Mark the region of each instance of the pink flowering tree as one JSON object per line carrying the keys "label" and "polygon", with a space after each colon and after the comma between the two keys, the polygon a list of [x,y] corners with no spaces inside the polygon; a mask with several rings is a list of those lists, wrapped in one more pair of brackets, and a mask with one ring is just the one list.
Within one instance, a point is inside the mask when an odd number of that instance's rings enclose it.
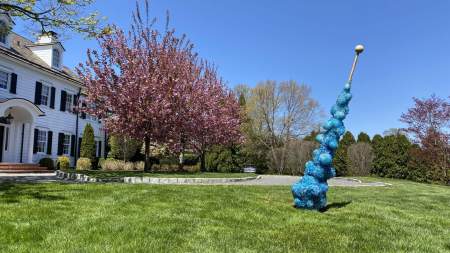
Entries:
{"label": "pink flowering tree", "polygon": [[100,51],[88,51],[88,61],[77,68],[78,74],[85,83],[87,95],[86,102],[96,106],[85,108],[86,112],[101,117],[105,128],[108,132],[144,141],[145,147],[145,171],[150,170],[150,143],[168,144],[173,152],[181,153],[186,149],[197,150],[204,158],[204,152],[212,145],[239,141],[239,105],[233,94],[226,89],[216,72],[208,64],[199,60],[197,55],[193,50],[193,45],[183,36],[177,37],[174,30],[167,29],[161,32],[151,26],[155,22],[142,21],[139,6],[133,16],[134,23],[128,33],[114,26],[113,32],[99,38]]}

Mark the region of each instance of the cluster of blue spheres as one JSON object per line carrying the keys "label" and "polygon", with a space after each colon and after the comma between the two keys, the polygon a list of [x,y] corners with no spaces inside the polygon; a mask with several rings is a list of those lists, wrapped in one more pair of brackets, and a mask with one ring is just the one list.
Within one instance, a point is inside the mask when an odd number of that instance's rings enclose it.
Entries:
{"label": "cluster of blue spheres", "polygon": [[319,148],[313,151],[313,160],[308,161],[305,165],[305,169],[304,176],[296,183],[292,187],[292,191],[294,199],[294,204],[296,208],[313,209],[319,210],[325,208],[327,204],[326,193],[328,190],[327,180],[336,176],[336,172],[332,165],[333,158],[339,142],[340,137],[345,133],[345,128],[343,122],[349,111],[348,105],[352,97],[350,91],[351,87],[351,83],[346,83],[344,89],[338,97],[336,104],[332,106],[331,113],[332,117],[322,126],[320,133],[315,139],[321,144]]}

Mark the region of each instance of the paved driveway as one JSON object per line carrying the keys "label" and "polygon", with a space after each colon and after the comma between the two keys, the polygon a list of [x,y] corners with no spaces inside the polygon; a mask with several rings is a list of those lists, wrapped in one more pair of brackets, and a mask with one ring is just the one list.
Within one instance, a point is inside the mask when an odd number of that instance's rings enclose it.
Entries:
{"label": "paved driveway", "polygon": [[[227,184],[246,185],[291,185],[299,180],[302,177],[296,176],[290,176],[268,175],[262,175],[256,180],[229,183]],[[345,178],[336,177],[327,181],[330,186],[343,186],[350,187],[373,186],[385,186],[388,185],[382,182],[363,183],[359,180],[350,178]]]}
{"label": "paved driveway", "polygon": [[9,182],[16,183],[35,183],[52,182],[61,181],[56,177],[56,173],[52,172],[54,173],[22,173],[18,174],[0,173],[0,183],[5,183]]}

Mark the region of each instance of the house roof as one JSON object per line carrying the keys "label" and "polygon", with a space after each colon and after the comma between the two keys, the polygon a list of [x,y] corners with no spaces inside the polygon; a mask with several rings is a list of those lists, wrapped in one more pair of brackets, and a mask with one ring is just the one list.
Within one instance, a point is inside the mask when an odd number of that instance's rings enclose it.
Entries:
{"label": "house roof", "polygon": [[10,33],[11,39],[10,48],[0,47],[0,53],[4,54],[9,56],[29,63],[39,68],[58,76],[62,77],[78,84],[79,85],[83,85],[82,82],[74,72],[64,65],[60,70],[52,68],[46,63],[32,52],[29,47],[36,46],[33,42],[13,32]]}

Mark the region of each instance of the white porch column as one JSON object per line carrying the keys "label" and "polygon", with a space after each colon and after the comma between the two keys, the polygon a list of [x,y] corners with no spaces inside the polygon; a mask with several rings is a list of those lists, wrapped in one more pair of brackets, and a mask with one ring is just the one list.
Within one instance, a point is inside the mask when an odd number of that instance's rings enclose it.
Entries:
{"label": "white porch column", "polygon": [[29,144],[28,157],[27,162],[29,163],[33,163],[33,156],[34,138],[34,129],[35,125],[33,121],[33,123],[26,124],[30,126],[30,133]]}

